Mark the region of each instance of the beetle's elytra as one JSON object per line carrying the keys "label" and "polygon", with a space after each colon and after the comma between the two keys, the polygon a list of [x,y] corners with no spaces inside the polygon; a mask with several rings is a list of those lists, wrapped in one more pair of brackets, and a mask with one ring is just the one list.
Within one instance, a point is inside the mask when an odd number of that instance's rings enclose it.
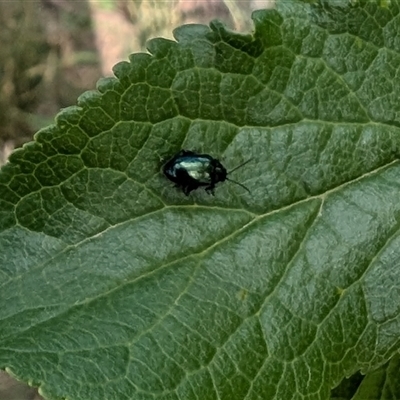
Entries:
{"label": "beetle's elytra", "polygon": [[228,174],[249,162],[249,160],[235,168],[228,173],[224,166],[220,162],[219,160],[207,154],[199,154],[192,151],[182,150],[164,164],[163,168],[163,172],[168,179],[175,183],[177,187],[181,188],[186,195],[200,187],[204,186],[206,191],[214,195],[215,185],[219,182],[223,182],[227,179],[249,191],[246,187],[238,182],[232,180],[227,177]]}

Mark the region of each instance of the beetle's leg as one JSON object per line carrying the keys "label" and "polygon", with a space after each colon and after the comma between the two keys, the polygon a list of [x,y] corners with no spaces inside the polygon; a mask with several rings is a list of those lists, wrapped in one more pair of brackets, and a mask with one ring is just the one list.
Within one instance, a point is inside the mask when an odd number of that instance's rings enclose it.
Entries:
{"label": "beetle's leg", "polygon": [[214,197],[215,193],[214,192],[215,186],[214,184],[210,184],[210,185],[205,188],[205,189],[207,193],[213,195]]}
{"label": "beetle's leg", "polygon": [[186,186],[178,185],[180,184],[175,184],[174,187],[178,189],[181,189],[186,196],[188,196],[191,190],[190,187]]}
{"label": "beetle's leg", "polygon": [[194,189],[193,188],[189,186],[186,186],[182,187],[182,189],[185,195],[188,196],[189,196],[190,192]]}

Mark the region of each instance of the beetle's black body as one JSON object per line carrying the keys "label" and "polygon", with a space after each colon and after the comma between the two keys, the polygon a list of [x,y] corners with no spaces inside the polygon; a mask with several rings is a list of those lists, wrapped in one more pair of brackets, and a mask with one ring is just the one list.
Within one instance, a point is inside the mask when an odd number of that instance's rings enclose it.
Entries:
{"label": "beetle's black body", "polygon": [[[228,172],[218,160],[207,154],[199,154],[191,151],[181,150],[163,166],[163,172],[167,178],[176,184],[176,186],[182,188],[183,192],[187,195],[192,191],[202,186],[205,186],[205,190],[213,195],[215,186],[219,182],[223,182],[230,179],[227,178]],[[243,187],[247,190],[247,188],[237,182],[233,181]]]}

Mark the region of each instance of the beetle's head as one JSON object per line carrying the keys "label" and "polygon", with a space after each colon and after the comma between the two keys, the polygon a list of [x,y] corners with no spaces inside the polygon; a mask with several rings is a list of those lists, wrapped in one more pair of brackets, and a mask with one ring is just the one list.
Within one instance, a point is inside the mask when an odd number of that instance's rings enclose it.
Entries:
{"label": "beetle's head", "polygon": [[227,177],[227,171],[219,161],[215,160],[214,168],[213,172],[215,181],[216,183],[225,181]]}

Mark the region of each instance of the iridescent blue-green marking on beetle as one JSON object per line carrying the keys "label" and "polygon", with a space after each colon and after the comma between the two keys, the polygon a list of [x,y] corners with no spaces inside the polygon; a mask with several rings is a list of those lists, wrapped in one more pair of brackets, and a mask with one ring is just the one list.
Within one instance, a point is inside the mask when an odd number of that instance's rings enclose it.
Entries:
{"label": "iridescent blue-green marking on beetle", "polygon": [[185,195],[189,195],[190,192],[200,187],[205,186],[205,190],[209,193],[214,194],[215,185],[226,180],[230,181],[242,187],[250,193],[249,189],[240,183],[236,181],[229,179],[227,175],[246,164],[252,160],[248,160],[228,172],[219,160],[207,154],[200,154],[190,151],[182,150],[163,165],[163,172],[167,178],[176,184],[176,186],[182,189]]}

